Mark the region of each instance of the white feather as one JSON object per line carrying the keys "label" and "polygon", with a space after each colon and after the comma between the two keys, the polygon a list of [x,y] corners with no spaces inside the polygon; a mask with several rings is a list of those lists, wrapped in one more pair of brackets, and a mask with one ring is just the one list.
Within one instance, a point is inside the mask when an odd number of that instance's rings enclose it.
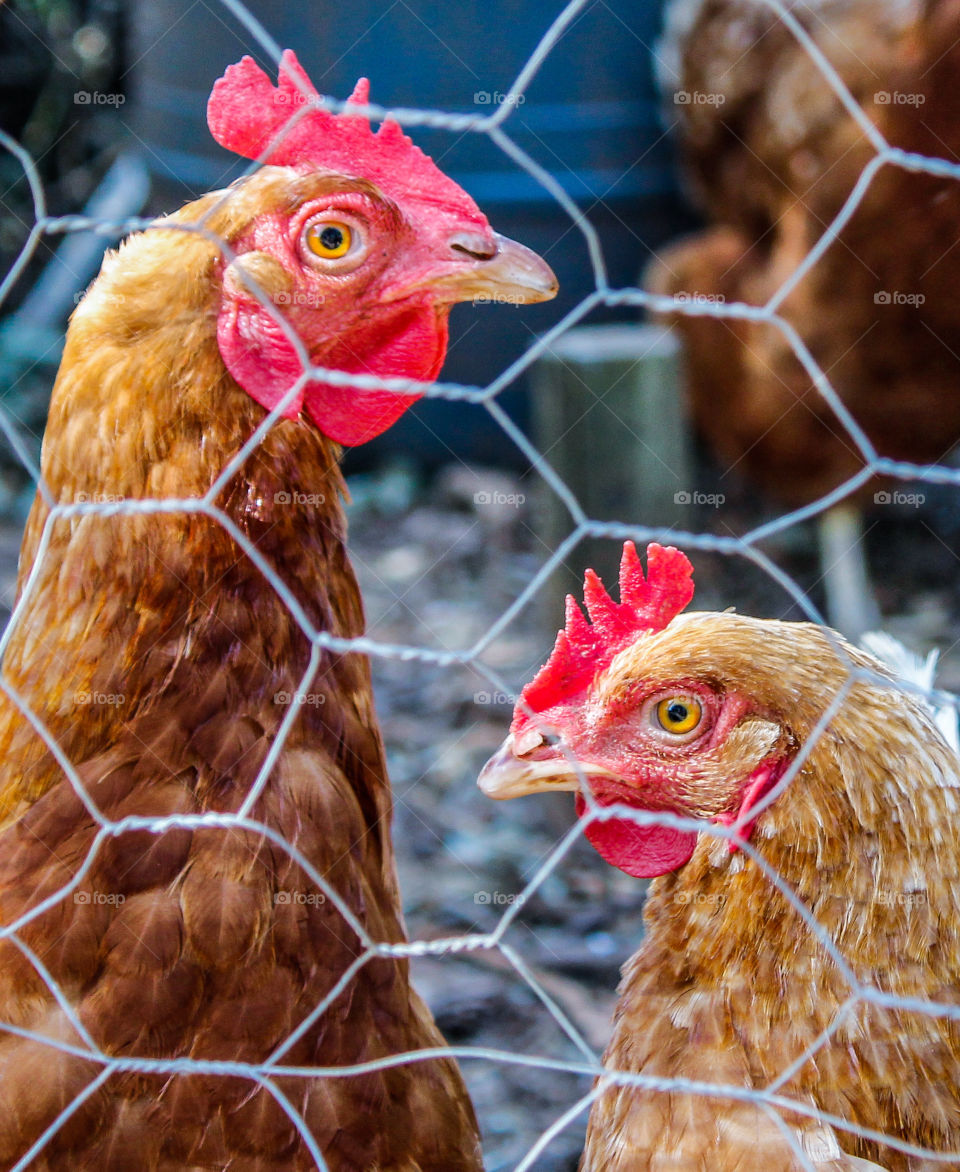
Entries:
{"label": "white feather", "polygon": [[[915,685],[929,693],[934,690],[936,666],[939,658],[939,650],[933,649],[923,659],[885,631],[873,631],[863,635],[861,644],[864,649],[878,658],[901,679]],[[924,699],[941,734],[954,751],[960,754],[960,731],[957,708],[953,704],[937,705],[929,695]]]}

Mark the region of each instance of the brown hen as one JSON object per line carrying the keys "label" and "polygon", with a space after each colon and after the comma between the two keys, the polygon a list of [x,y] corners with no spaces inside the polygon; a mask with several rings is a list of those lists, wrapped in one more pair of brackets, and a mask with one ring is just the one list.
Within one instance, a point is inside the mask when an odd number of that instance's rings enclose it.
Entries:
{"label": "brown hen", "polygon": [[[676,119],[687,172],[710,227],[661,251],[645,276],[648,290],[701,302],[766,306],[819,243],[883,145],[955,164],[960,158],[960,53],[957,0],[872,4],[857,0],[835,0],[786,6],[882,136],[873,142],[828,83],[820,66],[773,8],[760,0],[674,0],[667,17],[666,55]],[[960,439],[960,328],[955,308],[960,271],[960,180],[948,174],[907,169],[890,161],[873,174],[855,209],[811,269],[776,304],[777,312],[798,335],[880,457],[918,464],[941,462]],[[863,471],[866,459],[844,420],[819,392],[785,331],[764,321],[679,314],[671,316],[685,343],[691,413],[723,469],[759,487],[774,505],[796,507],[811,503]],[[850,548],[864,537],[855,518],[839,512],[822,535],[832,621],[856,638],[878,618],[848,595],[869,590],[861,566],[849,566]],[[852,496],[857,505],[871,504],[878,481],[866,480]],[[853,579],[849,586],[829,574],[835,563]]]}
{"label": "brown hen", "polygon": [[[583,1172],[843,1172],[869,1168],[914,1172],[960,1167],[960,846],[955,826],[960,796],[960,761],[939,733],[923,696],[903,691],[880,662],[820,626],[753,619],[732,613],[677,614],[692,597],[688,563],[678,551],[650,547],[646,579],[628,542],[621,573],[621,605],[612,602],[594,576],[585,585],[590,625],[573,603],[551,659],[522,694],[508,739],[480,776],[482,789],[496,799],[555,790],[575,790],[587,837],[608,861],[634,875],[653,877],[644,911],[645,939],[625,968],[606,1069],[663,1083],[647,1086],[607,1081],[591,1110]],[[708,832],[713,825],[736,834],[737,842]]]}
{"label": "brown hen", "polygon": [[[367,959],[364,939],[387,946],[405,941],[390,834],[391,798],[366,657],[311,645],[308,629],[347,639],[363,633],[363,607],[346,553],[338,438],[355,443],[384,429],[411,400],[301,377],[284,321],[317,366],[432,379],[443,359],[449,306],[483,289],[520,301],[550,296],[553,275],[531,252],[494,236],[474,203],[393,127],[375,137],[363,121],[311,109],[291,139],[281,133],[307,81],[290,54],[276,91],[249,59],[230,70],[211,101],[211,125],[269,163],[229,192],[208,195],[113,254],[72,320],[53,397],[41,463],[49,500],[38,494],[22,545],[19,601],[3,665],[9,695],[0,700],[0,913],[9,933],[0,946],[0,1167],[97,1171],[212,1169],[285,1172],[322,1166],[337,1172],[476,1172],[481,1166],[475,1118],[455,1063],[441,1058],[364,1071],[361,1064],[443,1044],[429,1012],[409,984],[408,960],[383,954]],[[216,519],[200,501],[265,420],[268,405],[282,415],[215,493]],[[234,538],[243,538],[289,589],[297,615]],[[216,824],[247,801],[253,826]],[[138,513],[110,507],[150,499],[156,504]],[[282,745],[281,723],[296,710]]]}

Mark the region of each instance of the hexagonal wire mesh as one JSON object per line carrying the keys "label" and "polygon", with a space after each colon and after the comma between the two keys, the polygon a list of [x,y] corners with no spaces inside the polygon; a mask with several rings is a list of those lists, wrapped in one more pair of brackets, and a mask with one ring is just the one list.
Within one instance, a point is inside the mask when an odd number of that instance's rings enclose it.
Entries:
{"label": "hexagonal wire mesh", "polygon": [[[305,347],[266,295],[257,298],[297,350],[303,369],[300,377],[201,498],[57,503],[6,411],[0,411],[0,427],[47,502],[50,510],[34,564],[0,644],[4,653],[38,580],[57,521],[81,516],[182,512],[202,515],[221,525],[274,589],[313,647],[300,687],[306,695],[324,649],[447,668],[467,664],[503,694],[510,692],[505,680],[481,658],[585,536],[643,541],[667,539],[685,548],[748,558],[782,587],[814,622],[820,617],[801,588],[758,547],[764,539],[821,512],[852,493],[878,472],[895,479],[958,485],[960,473],[946,467],[914,465],[881,457],[781,307],[850,221],[880,169],[889,166],[960,180],[960,165],[893,148],[866,115],[801,22],[778,0],[762,0],[791,32],[875,151],[832,223],[763,306],[655,296],[636,288],[611,288],[597,232],[557,181],[511,139],[509,122],[518,103],[505,102],[485,115],[450,114],[438,110],[358,108],[374,120],[388,114],[406,127],[428,126],[453,132],[486,135],[559,204],[588,243],[595,290],[485,387],[356,376],[312,367]],[[343,1068],[324,1070],[283,1065],[292,1043],[323,1015],[361,968],[375,957],[435,957],[497,949],[581,1054],[577,1061],[468,1046],[453,1046],[454,1056],[598,1078],[592,1087],[545,1129],[517,1166],[518,1172],[535,1166],[552,1141],[613,1083],[632,1084],[655,1093],[676,1090],[721,1101],[753,1101],[780,1123],[780,1112],[818,1117],[845,1134],[879,1138],[853,1121],[822,1113],[781,1093],[784,1082],[840,1028],[845,1012],[860,1000],[890,1007],[909,1003],[861,983],[825,928],[751,843],[742,848],[795,910],[850,985],[850,997],[829,1028],[801,1058],[765,1089],[647,1077],[605,1067],[596,1051],[506,937],[523,906],[562,862],[590,820],[577,821],[536,869],[520,896],[505,909],[494,930],[398,944],[373,939],[325,876],[291,843],[252,816],[300,708],[291,703],[256,779],[237,813],[108,819],[87,792],[76,769],[44,723],[4,675],[0,686],[41,736],[99,830],[87,858],[66,885],[0,930],[0,938],[13,941],[41,976],[84,1044],[73,1047],[3,1021],[0,1029],[93,1059],[102,1071],[19,1159],[14,1169],[26,1169],[81,1104],[118,1071],[236,1075],[268,1090],[294,1123],[319,1170],[328,1167],[316,1140],[275,1079],[341,1075]],[[219,493],[259,445],[304,384],[314,374],[330,384],[419,394],[469,403],[489,413],[569,511],[573,528],[500,616],[470,647],[442,651],[367,638],[342,639],[317,628],[267,559],[216,503]],[[632,517],[605,523],[590,518],[538,449],[498,404],[498,395],[552,347],[557,339],[596,308],[628,305],[654,311],[766,322],[782,335],[864,461],[863,471],[814,504],[790,511],[738,538],[649,527]],[[79,887],[105,841],[135,829],[160,834],[174,827],[243,828],[285,850],[348,922],[364,949],[291,1036],[262,1064],[112,1056],[100,1048],[43,962],[17,933]],[[43,187],[32,155],[1,131],[0,144],[19,161],[33,194],[35,220],[27,242],[0,286],[1,305],[44,237],[70,232],[151,230],[151,219],[134,219],[112,224],[80,215],[49,217]],[[672,815],[596,805],[580,774],[592,818],[627,817],[642,826],[661,825],[730,839],[736,830]],[[848,682],[823,711],[812,737],[755,812],[772,803],[788,786],[858,680],[877,678],[849,660]],[[510,94],[522,95],[550,53],[590,0],[571,0],[548,29],[511,87]],[[239,0],[221,0],[277,64],[280,47]],[[389,1056],[351,1068],[356,1073],[421,1061],[437,1051],[418,1051]],[[960,1153],[935,1153],[893,1140],[890,1146],[908,1154],[960,1161]],[[931,1003],[909,1008],[960,1020],[958,1007]],[[788,1128],[782,1128],[801,1167],[814,1167]],[[206,229],[203,221],[179,229],[205,233],[230,260],[230,249]],[[954,703],[944,692],[927,692],[938,703]],[[307,103],[290,117],[293,124],[310,107]],[[339,111],[344,105],[329,99],[327,107]]]}

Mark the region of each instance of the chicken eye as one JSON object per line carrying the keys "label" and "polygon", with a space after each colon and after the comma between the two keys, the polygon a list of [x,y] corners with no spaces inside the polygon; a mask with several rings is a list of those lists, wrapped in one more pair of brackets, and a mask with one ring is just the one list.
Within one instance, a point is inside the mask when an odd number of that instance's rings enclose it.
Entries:
{"label": "chicken eye", "polygon": [[308,226],[305,236],[306,245],[313,254],[324,259],[337,259],[346,255],[350,250],[353,238],[351,228],[343,222],[331,221],[318,221]]}
{"label": "chicken eye", "polygon": [[688,696],[670,696],[659,701],[654,710],[656,722],[662,730],[675,735],[685,735],[695,730],[701,722],[703,710],[698,700]]}

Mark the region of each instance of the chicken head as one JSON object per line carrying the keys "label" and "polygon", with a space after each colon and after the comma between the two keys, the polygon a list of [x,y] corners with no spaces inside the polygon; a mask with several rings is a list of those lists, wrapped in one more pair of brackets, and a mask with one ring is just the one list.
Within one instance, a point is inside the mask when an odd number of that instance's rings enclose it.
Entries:
{"label": "chicken head", "polygon": [[[771,628],[788,628],[815,666],[829,658],[828,636],[813,625],[763,622],[734,614],[678,614],[692,598],[691,566],[681,552],[651,544],[646,578],[633,544],[626,542],[621,567],[621,604],[614,603],[592,570],[587,573],[585,592],[589,624],[572,597],[567,599],[567,620],[548,662],[521,694],[507,741],[485,767],[478,782],[487,795],[501,799],[550,790],[575,790],[578,815],[589,819],[585,835],[607,861],[636,877],[651,877],[673,871],[691,859],[698,831],[617,817],[598,818],[595,808],[619,805],[736,827],[738,836],[748,840],[753,827],[752,809],[783,775],[822,709],[823,686],[813,691],[821,706],[799,707]],[[845,666],[836,656],[834,687],[842,687]]]}
{"label": "chicken head", "polygon": [[420,395],[416,393],[353,386],[329,377],[302,377],[312,367],[355,375],[430,381],[437,377],[447,349],[449,308],[459,301],[537,302],[554,297],[558,284],[549,266],[530,250],[497,234],[472,199],[405,136],[398,124],[386,119],[377,133],[350,107],[368,104],[369,84],[361,79],[342,114],[329,113],[291,51],[283,54],[276,88],[249,56],[229,68],[214,87],[208,107],[208,126],[221,145],[266,165],[225,196],[249,202],[249,189],[271,186],[275,196],[227,242],[217,334],[221,355],[232,376],[262,406],[271,410],[284,400],[283,415],[294,419],[303,412],[330,438],[347,446],[365,442],[388,428]]}

